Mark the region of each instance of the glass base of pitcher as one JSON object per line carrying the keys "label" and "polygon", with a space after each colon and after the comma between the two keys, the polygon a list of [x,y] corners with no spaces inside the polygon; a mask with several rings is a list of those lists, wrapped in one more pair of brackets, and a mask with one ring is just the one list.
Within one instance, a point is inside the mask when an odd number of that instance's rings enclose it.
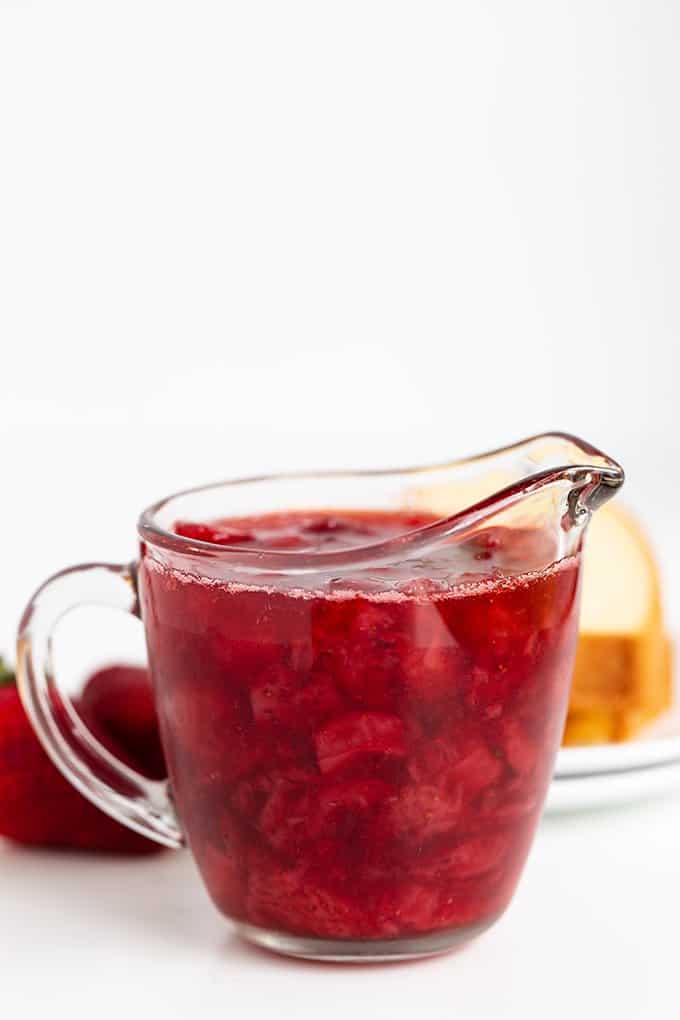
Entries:
{"label": "glass base of pitcher", "polygon": [[492,917],[476,924],[453,930],[422,935],[379,940],[363,939],[327,939],[287,934],[240,922],[235,923],[237,933],[244,939],[262,948],[284,955],[303,959],[329,962],[368,963],[405,961],[442,954],[457,949],[486,931],[498,917]]}

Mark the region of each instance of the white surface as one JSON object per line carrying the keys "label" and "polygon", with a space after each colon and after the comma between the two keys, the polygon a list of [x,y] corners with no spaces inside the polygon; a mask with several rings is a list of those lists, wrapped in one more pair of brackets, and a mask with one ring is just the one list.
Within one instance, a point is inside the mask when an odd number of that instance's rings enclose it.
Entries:
{"label": "white surface", "polygon": [[[627,499],[640,509],[662,555],[670,616],[680,620],[678,367],[680,192],[678,5],[659,0],[449,3],[392,0],[205,2],[118,0],[116,4],[0,0],[0,340],[3,356],[0,432],[3,486],[0,650],[9,651],[21,607],[44,576],[72,562],[134,556],[134,521],[141,507],[176,488],[234,474],[296,467],[425,461],[479,450],[546,428],[571,428],[619,457],[628,470]],[[349,971],[280,962],[236,944],[207,903],[186,857],[126,864],[0,852],[0,1011],[14,1017],[293,1017],[591,1018],[678,1018],[677,927],[680,916],[680,799],[545,821],[516,902],[499,927],[458,956],[398,968]],[[107,619],[73,650],[75,660],[120,654],[120,629]]]}
{"label": "white surface", "polygon": [[273,1017],[384,1020],[413,1017],[474,1020],[608,1018],[615,1020],[677,1020],[678,919],[680,915],[680,796],[630,808],[544,820],[515,901],[498,925],[461,952],[429,961],[362,968],[287,961],[247,947],[236,939],[206,899],[187,854],[179,853],[152,860],[113,862],[0,848],[0,948],[3,1015],[89,1019],[93,1017],[242,1018],[269,1020]]}

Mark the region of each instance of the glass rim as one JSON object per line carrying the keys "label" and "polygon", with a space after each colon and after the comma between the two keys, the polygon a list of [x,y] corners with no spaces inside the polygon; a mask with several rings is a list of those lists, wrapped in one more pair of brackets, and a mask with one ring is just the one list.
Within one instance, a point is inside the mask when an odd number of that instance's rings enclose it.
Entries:
{"label": "glass rim", "polygon": [[[543,432],[482,453],[433,464],[402,468],[308,470],[239,477],[180,490],[155,502],[142,511],[137,521],[137,532],[143,543],[180,555],[223,561],[254,569],[287,572],[302,572],[335,566],[347,566],[366,560],[375,561],[390,560],[408,548],[450,536],[463,536],[481,521],[555,482],[564,481],[572,483],[575,492],[587,494],[579,512],[588,514],[612,496],[623,483],[625,476],[622,467],[614,460],[589,443],[568,432]],[[253,549],[236,545],[223,545],[183,536],[159,524],[156,517],[173,501],[214,490],[285,481],[314,481],[389,477],[394,476],[413,477],[480,464],[492,458],[514,453],[533,444],[552,440],[575,447],[585,459],[570,463],[558,464],[531,473],[454,513],[438,517],[433,521],[393,537],[333,552]]]}

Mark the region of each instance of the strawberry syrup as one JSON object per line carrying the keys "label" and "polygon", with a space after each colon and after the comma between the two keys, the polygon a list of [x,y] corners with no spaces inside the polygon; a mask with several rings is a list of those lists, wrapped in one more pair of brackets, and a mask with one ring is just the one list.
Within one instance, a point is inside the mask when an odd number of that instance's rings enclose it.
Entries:
{"label": "strawberry syrup", "polygon": [[[554,560],[546,536],[537,531],[490,527],[466,541],[443,540],[393,566],[380,565],[324,577],[304,591],[278,576],[208,581],[143,552],[140,587],[163,742],[179,816],[212,898],[226,916],[280,932],[340,939],[386,939],[473,926],[494,918],[506,907],[516,886],[539,816],[564,720],[576,637],[579,558]],[[390,539],[435,520],[423,514],[337,511],[277,514],[199,524],[179,521],[174,530],[189,539],[264,551],[335,552]]]}

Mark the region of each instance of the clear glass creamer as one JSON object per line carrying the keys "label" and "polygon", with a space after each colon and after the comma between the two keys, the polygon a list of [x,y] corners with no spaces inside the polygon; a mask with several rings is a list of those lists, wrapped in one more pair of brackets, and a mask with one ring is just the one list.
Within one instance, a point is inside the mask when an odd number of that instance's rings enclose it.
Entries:
{"label": "clear glass creamer", "polygon": [[[480,933],[502,914],[514,894],[540,816],[565,718],[576,643],[583,539],[591,513],[619,489],[624,475],[617,463],[573,436],[552,433],[474,458],[424,469],[305,474],[234,481],[180,493],[151,506],[139,519],[140,558],[132,567],[96,563],[65,571],[45,583],[26,610],[19,634],[20,693],[37,732],[51,758],[82,793],[118,820],[172,847],[188,844],[215,905],[246,938],[276,951],[318,959],[365,960],[408,958],[444,951]],[[49,638],[56,621],[74,605],[107,604],[142,616],[169,777],[168,783],[151,782],[112,757],[89,733],[55,683]]]}

